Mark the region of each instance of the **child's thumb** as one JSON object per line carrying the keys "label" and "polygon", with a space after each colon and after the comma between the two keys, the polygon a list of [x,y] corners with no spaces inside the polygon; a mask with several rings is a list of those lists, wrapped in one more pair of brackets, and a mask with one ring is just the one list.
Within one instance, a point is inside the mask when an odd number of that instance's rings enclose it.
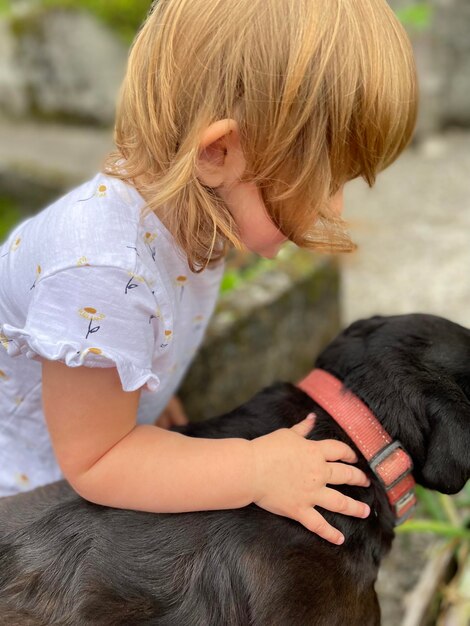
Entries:
{"label": "child's thumb", "polygon": [[316,416],[314,413],[310,413],[306,418],[295,425],[290,429],[302,436],[305,436],[309,434],[313,427],[315,422]]}

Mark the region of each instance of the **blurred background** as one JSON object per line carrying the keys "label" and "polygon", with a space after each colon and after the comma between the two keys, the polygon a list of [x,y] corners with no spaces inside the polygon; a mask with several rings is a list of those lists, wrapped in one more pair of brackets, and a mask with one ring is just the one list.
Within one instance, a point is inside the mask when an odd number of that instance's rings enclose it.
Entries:
{"label": "blurred background", "polygon": [[[289,243],[274,262],[261,260],[247,254],[231,255],[218,307],[205,343],[180,392],[192,419],[201,419],[241,403],[261,387],[277,379],[296,381],[311,367],[315,354],[348,322],[375,314],[436,313],[470,327],[470,0],[389,1],[408,31],[414,45],[420,83],[421,107],[414,142],[399,160],[380,176],[372,191],[360,180],[347,185],[344,216],[359,250],[353,254],[335,258],[296,251]],[[99,170],[103,157],[112,146],[112,130],[116,97],[124,72],[129,45],[149,8],[150,0],[0,0],[0,243],[17,224]],[[402,598],[418,578],[425,560],[423,544],[407,545],[408,561],[398,554],[380,583],[385,625],[397,626],[403,617]],[[457,624],[437,620],[406,622],[407,626],[426,623]]]}
{"label": "blurred background", "polygon": [[[359,252],[341,259],[342,268],[341,323],[375,313],[400,313],[419,310],[441,314],[468,325],[469,321],[465,304],[470,301],[470,281],[465,279],[470,263],[469,229],[470,115],[470,4],[467,0],[429,0],[425,2],[394,0],[390,2],[409,31],[416,52],[421,90],[421,110],[414,144],[399,161],[380,176],[373,191],[357,180],[346,187],[346,211],[352,236],[359,245]],[[70,187],[85,180],[100,167],[102,157],[111,145],[115,100],[124,71],[128,47],[150,4],[149,0],[0,0],[0,241],[21,217],[42,207]],[[236,271],[228,273],[223,288],[226,292],[241,282],[243,266],[256,263],[254,259],[235,260]]]}

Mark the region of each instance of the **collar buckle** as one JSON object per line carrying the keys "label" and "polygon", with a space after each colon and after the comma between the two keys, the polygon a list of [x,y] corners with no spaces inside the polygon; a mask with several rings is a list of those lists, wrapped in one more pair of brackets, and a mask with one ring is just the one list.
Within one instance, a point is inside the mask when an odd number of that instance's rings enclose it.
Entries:
{"label": "collar buckle", "polygon": [[402,524],[412,516],[415,510],[417,502],[416,496],[413,490],[414,489],[410,489],[395,503],[394,508],[396,520],[395,522],[395,526],[398,526]]}
{"label": "collar buckle", "polygon": [[412,472],[413,466],[411,460],[408,468],[399,475],[394,481],[389,484],[386,483],[383,478],[377,470],[377,466],[384,462],[387,458],[388,459],[395,450],[400,449],[405,454],[407,454],[403,446],[399,440],[395,440],[385,446],[374,455],[368,462],[370,467],[385,489],[388,491],[398,484],[400,481]]}
{"label": "collar buckle", "polygon": [[411,460],[408,456],[409,462],[408,467],[401,472],[393,481],[387,484],[380,472],[377,468],[389,458],[396,450],[400,450],[405,454],[407,454],[403,446],[398,439],[388,444],[372,457],[368,463],[370,467],[386,491],[396,518],[395,526],[400,525],[410,517],[414,511],[417,502],[413,484],[394,502],[389,492],[402,482],[412,473],[413,467]]}

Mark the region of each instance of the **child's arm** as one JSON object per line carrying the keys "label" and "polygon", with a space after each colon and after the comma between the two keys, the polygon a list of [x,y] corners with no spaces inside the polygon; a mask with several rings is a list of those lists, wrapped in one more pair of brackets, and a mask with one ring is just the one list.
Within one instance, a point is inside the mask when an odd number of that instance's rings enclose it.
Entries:
{"label": "child's arm", "polygon": [[43,361],[43,404],[47,423],[58,462],[65,476],[75,490],[86,499],[108,506],[156,512],[178,512],[211,509],[237,508],[252,503],[252,456],[249,442],[244,439],[197,439],[149,425],[135,425],[140,392],[123,392],[116,368],[71,368],[58,361]]}
{"label": "child's arm", "polygon": [[312,422],[303,421],[289,429],[284,428],[250,441],[241,438],[213,439],[193,438],[150,425],[135,426],[140,392],[123,392],[116,368],[71,368],[57,361],[43,361],[43,402],[47,423],[58,462],[65,476],[76,491],[86,499],[103,505],[155,512],[178,512],[238,508],[254,502],[269,511],[295,519],[327,540],[338,543],[341,535],[312,507],[317,504],[327,509],[359,517],[369,515],[365,505],[327,487],[326,483],[367,485],[368,479],[359,469],[347,464],[333,462],[340,460],[355,462],[354,451],[339,441],[311,442],[304,438],[312,428]]}

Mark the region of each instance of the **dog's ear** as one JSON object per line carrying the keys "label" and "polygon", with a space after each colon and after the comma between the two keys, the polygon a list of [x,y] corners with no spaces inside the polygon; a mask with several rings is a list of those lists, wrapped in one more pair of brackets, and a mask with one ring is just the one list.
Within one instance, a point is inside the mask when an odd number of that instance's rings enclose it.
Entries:
{"label": "dog's ear", "polygon": [[440,385],[426,398],[426,411],[431,427],[425,444],[424,457],[424,463],[416,468],[415,475],[419,483],[428,488],[448,494],[458,493],[470,478],[470,402],[458,385],[454,384],[443,389]]}

